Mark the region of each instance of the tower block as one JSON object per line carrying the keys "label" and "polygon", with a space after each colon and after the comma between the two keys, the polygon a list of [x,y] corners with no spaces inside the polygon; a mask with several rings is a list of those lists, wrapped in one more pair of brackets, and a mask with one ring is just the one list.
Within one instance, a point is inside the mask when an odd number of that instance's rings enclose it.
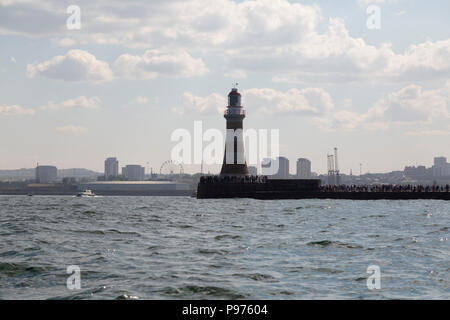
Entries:
{"label": "tower block", "polygon": [[245,110],[241,104],[241,95],[236,87],[232,89],[228,96],[228,105],[225,111],[224,116],[226,120],[226,124],[227,132],[224,159],[220,175],[223,176],[248,176],[249,174],[248,168],[245,159],[243,128],[243,120],[245,117]]}

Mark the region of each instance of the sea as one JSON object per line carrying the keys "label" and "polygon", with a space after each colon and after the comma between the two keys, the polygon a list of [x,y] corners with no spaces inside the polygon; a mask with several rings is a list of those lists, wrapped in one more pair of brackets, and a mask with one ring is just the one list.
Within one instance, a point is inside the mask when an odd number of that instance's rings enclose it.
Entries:
{"label": "sea", "polygon": [[0,196],[0,299],[269,299],[284,300],[319,299],[450,299],[450,203],[443,201],[374,201],[296,200],[264,201],[248,199],[199,200],[191,197],[103,197],[81,198],[66,196]]}

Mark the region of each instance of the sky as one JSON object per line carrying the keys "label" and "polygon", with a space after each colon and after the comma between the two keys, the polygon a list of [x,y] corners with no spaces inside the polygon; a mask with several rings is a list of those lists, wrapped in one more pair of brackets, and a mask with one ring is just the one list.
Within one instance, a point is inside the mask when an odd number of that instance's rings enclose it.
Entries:
{"label": "sky", "polygon": [[[55,165],[59,168],[86,168],[102,172],[104,159],[111,156],[118,157],[120,165],[139,164],[158,172],[162,163],[171,158],[171,150],[177,143],[170,140],[173,131],[183,128],[193,133],[194,121],[202,121],[203,129],[216,128],[225,133],[224,109],[227,95],[233,83],[238,82],[247,116],[243,128],[279,129],[281,155],[290,159],[291,173],[295,173],[296,158],[309,158],[312,162],[312,170],[319,173],[326,171],[328,153],[338,146],[340,171],[359,173],[361,163],[363,172],[386,172],[403,169],[407,165],[431,165],[435,156],[450,156],[450,18],[450,2],[446,0],[367,0],[313,1],[261,0],[257,1],[207,0],[97,1],[0,0],[0,169],[32,168],[37,163]],[[81,10],[78,29],[71,9],[74,4]],[[201,166],[185,164],[185,172],[198,172]],[[207,166],[203,171],[217,172],[221,166]]]}

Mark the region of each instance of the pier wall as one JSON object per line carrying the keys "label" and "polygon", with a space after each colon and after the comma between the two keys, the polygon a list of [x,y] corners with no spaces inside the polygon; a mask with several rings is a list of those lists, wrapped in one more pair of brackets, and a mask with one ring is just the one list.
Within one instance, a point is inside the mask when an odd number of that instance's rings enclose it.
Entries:
{"label": "pier wall", "polygon": [[381,192],[335,191],[337,192],[323,191],[320,188],[320,180],[268,180],[262,183],[232,182],[215,182],[199,183],[197,191],[197,198],[202,199],[241,198],[250,198],[262,200],[291,199],[327,199],[350,200],[450,200],[450,192]]}
{"label": "pier wall", "polygon": [[265,182],[258,183],[244,182],[230,182],[224,181],[199,183],[197,190],[197,198],[201,199],[214,198],[250,198],[263,197],[266,195],[270,197],[276,196],[278,194],[304,193],[319,192],[320,188],[320,180],[315,179],[307,180],[293,180],[268,180]]}

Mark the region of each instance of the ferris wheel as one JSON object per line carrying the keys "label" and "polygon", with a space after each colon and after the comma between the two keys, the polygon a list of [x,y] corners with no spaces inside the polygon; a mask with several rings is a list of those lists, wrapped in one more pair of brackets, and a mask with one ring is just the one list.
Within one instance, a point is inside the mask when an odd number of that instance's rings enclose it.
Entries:
{"label": "ferris wheel", "polygon": [[161,166],[160,171],[160,175],[180,175],[184,174],[184,169],[181,163],[177,163],[177,162],[170,160],[166,160]]}

